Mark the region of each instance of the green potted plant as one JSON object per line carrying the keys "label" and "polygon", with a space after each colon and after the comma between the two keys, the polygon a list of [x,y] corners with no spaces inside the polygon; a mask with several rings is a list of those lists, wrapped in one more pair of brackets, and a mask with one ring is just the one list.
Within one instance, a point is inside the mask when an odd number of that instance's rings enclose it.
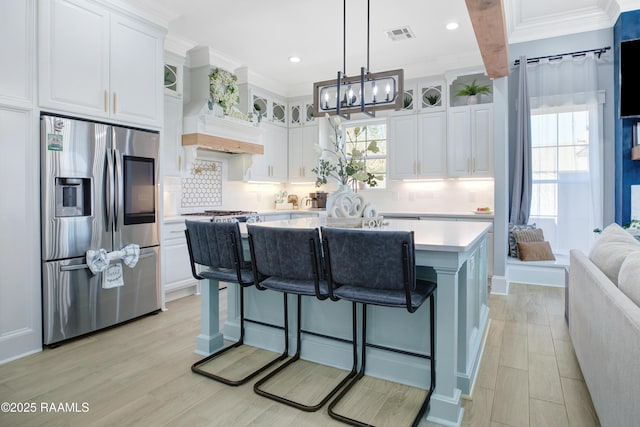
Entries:
{"label": "green potted plant", "polygon": [[436,94],[429,94],[425,96],[425,98],[430,106],[436,106],[440,99],[440,96]]}
{"label": "green potted plant", "polygon": [[412,104],[413,100],[410,94],[405,94],[403,100],[403,109],[408,109],[412,107]]}
{"label": "green potted plant", "polygon": [[485,85],[478,85],[476,78],[469,84],[463,85],[461,89],[456,93],[456,96],[467,96],[467,104],[477,104],[479,95],[491,93],[491,88],[489,84]]}
{"label": "green potted plant", "polygon": [[254,103],[253,106],[254,110],[256,111],[258,123],[260,123],[262,118],[263,113],[261,112],[262,108],[260,104],[256,103]]}

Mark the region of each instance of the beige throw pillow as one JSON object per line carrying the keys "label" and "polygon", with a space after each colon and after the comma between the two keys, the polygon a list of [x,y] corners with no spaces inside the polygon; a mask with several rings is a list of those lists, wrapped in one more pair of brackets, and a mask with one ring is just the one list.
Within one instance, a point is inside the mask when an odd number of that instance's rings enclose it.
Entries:
{"label": "beige throw pillow", "polygon": [[519,253],[519,248],[518,244],[522,242],[539,242],[544,241],[543,229],[532,228],[534,229],[527,229],[513,230],[512,233],[513,240],[515,241],[515,257],[522,259]]}
{"label": "beige throw pillow", "polygon": [[635,251],[640,251],[640,243],[618,225],[614,223],[605,228],[595,243],[589,255],[590,260],[617,286],[619,272],[622,264],[629,253]]}
{"label": "beige throw pillow", "polygon": [[517,242],[519,255],[520,260],[525,261],[532,261],[555,260],[555,258],[552,252],[549,242],[545,241],[535,241],[531,242]]}
{"label": "beige throw pillow", "polygon": [[640,251],[636,251],[628,254],[621,266],[618,278],[618,283],[619,289],[637,305],[640,306]]}
{"label": "beige throw pillow", "polygon": [[529,229],[525,230],[519,230],[513,231],[513,233],[517,243],[526,242],[540,242],[544,241],[544,235],[542,229]]}

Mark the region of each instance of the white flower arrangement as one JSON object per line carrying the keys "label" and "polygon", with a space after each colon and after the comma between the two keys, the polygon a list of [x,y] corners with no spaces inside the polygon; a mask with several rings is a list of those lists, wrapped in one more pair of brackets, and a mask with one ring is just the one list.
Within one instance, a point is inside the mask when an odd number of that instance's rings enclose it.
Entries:
{"label": "white flower arrangement", "polygon": [[213,72],[209,75],[210,83],[210,92],[213,102],[218,103],[223,109],[225,114],[229,115],[234,107],[239,103],[239,93],[237,83],[237,76],[229,72],[216,67]]}

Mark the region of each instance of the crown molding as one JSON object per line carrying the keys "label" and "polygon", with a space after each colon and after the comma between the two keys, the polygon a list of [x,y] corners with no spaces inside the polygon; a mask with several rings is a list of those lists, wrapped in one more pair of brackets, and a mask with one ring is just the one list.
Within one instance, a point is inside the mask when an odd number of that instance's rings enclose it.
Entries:
{"label": "crown molding", "polygon": [[597,6],[587,7],[580,9],[571,11],[547,15],[534,19],[523,19],[521,15],[520,2],[511,0],[507,14],[508,40],[510,44],[566,35],[571,34],[608,28],[612,26],[610,13],[615,11],[606,11],[602,8]]}

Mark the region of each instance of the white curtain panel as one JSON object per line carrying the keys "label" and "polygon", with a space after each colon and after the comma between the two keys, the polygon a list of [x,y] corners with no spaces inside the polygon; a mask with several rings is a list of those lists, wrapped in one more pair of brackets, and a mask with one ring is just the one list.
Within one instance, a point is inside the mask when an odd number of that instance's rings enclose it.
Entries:
{"label": "white curtain panel", "polygon": [[[602,105],[604,101],[604,92],[598,90],[597,73],[597,60],[592,53],[578,57],[568,56],[552,60],[546,59],[528,65],[528,77],[530,101],[532,114],[559,113],[581,110],[588,111],[588,174],[585,170],[586,164],[578,171],[563,167],[563,161],[558,160],[556,174],[558,182],[555,195],[555,200],[558,216],[557,220],[541,215],[536,217],[533,212],[529,222],[535,222],[542,227],[555,252],[560,253],[568,253],[569,249],[576,248],[588,251],[593,240],[593,228],[602,228],[603,206],[603,164]],[[557,137],[559,159],[564,140],[559,130]],[[538,129],[540,135],[549,130]],[[579,162],[576,154],[575,165]]]}

